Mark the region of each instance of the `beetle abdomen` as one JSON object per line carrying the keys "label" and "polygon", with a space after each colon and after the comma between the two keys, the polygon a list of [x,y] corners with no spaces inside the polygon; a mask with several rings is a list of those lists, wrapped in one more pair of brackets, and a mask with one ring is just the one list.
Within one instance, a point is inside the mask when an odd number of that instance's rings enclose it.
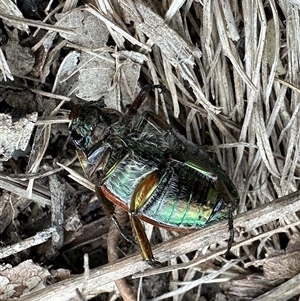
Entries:
{"label": "beetle abdomen", "polygon": [[115,196],[111,200],[129,211],[131,202],[138,202],[138,200],[134,200],[134,193],[138,188],[139,183],[149,175],[154,172],[159,173],[157,183],[150,195],[143,201],[143,205],[134,206],[140,208],[134,213],[141,218],[149,221],[162,227],[188,229],[203,227],[208,221],[224,218],[225,214],[220,207],[215,214],[214,209],[220,200],[218,198],[218,194],[212,183],[207,180],[207,178],[193,169],[181,162],[171,161],[165,164],[164,168],[159,168],[151,161],[129,154],[120,161],[111,174],[104,182],[105,189]]}
{"label": "beetle abdomen", "polygon": [[149,219],[163,227],[179,229],[179,227],[183,229],[200,228],[204,226],[209,221],[215,220],[225,216],[222,210],[218,210],[218,217],[213,210],[219,201],[218,194],[212,183],[209,183],[205,177],[183,163],[174,161],[170,161],[167,165],[163,173],[155,190],[142,208],[140,208],[139,213]]}

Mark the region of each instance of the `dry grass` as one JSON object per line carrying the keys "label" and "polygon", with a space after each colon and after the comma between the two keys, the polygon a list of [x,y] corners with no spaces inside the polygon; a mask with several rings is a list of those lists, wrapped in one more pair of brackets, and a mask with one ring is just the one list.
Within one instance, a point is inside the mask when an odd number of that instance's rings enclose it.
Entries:
{"label": "dry grass", "polygon": [[[72,239],[64,231],[63,225],[67,216],[75,216],[78,208],[64,209],[64,200],[69,198],[76,184],[67,178],[62,182],[64,166],[68,166],[73,179],[92,190],[93,188],[87,180],[78,178],[79,169],[76,159],[71,160],[68,152],[63,156],[49,153],[55,135],[66,130],[66,124],[58,128],[59,123],[68,122],[68,102],[76,95],[84,100],[96,100],[105,95],[106,105],[119,109],[132,101],[141,85],[147,83],[164,84],[171,93],[156,95],[155,109],[169,121],[174,115],[184,125],[188,138],[214,152],[214,160],[222,166],[236,185],[240,196],[238,214],[234,222],[236,233],[231,262],[223,258],[228,233],[225,221],[184,237],[164,242],[154,250],[154,255],[162,262],[169,260],[168,269],[149,271],[154,274],[171,271],[169,291],[158,292],[161,296],[152,296],[152,300],[227,300],[225,296],[241,300],[287,300],[300,295],[298,284],[300,269],[297,259],[300,255],[298,230],[299,218],[296,212],[300,209],[299,187],[300,163],[300,37],[299,7],[295,1],[221,1],[173,1],[172,6],[165,1],[88,1],[86,6],[76,7],[78,1],[68,1],[49,11],[45,21],[24,20],[14,10],[2,9],[0,17],[22,32],[23,41],[13,42],[27,49],[35,61],[31,68],[27,66],[16,67],[10,47],[2,46],[5,56],[0,54],[3,79],[23,79],[31,89],[41,116],[34,121],[37,126],[26,170],[13,169],[12,164],[4,164],[0,176],[0,187],[14,194],[3,194],[2,200],[10,209],[0,211],[6,217],[5,224],[18,220],[18,215],[25,210],[35,218],[42,212],[31,204],[46,206],[43,213],[51,219],[51,228],[42,228],[40,233],[25,240],[19,237],[18,243],[0,250],[4,264],[7,257],[46,241],[52,234],[52,245],[44,246],[45,258],[51,258]],[[20,300],[69,300],[73,298],[88,299],[101,292],[114,292],[116,288],[110,282],[129,276],[144,276],[150,274],[137,274],[147,268],[138,254],[89,271],[86,264],[85,274],[59,282],[20,298]],[[221,291],[213,296],[201,294],[201,288],[206,285],[216,291],[221,287]],[[132,295],[126,299],[125,292],[128,288],[119,288],[125,300],[132,300]],[[25,38],[29,29],[31,25],[32,42]],[[36,216],[28,211],[29,205],[37,211]],[[139,290],[143,290],[147,283],[141,281]],[[11,34],[7,41],[13,41],[17,37]],[[109,227],[104,223],[102,236]],[[63,12],[67,15],[56,16],[55,21],[54,15]],[[3,85],[4,92],[12,87]],[[16,231],[12,226],[4,231]],[[72,238],[77,233],[72,227]],[[16,243],[7,239],[6,244]],[[89,233],[83,227],[81,233]],[[56,160],[64,165],[55,165]],[[192,257],[189,253],[198,250]],[[170,233],[162,232],[167,238]]]}

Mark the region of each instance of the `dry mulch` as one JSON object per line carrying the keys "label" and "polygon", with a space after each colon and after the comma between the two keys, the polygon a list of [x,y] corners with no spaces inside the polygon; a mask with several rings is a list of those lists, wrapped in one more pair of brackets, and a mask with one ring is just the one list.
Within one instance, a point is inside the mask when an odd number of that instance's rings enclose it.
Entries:
{"label": "dry mulch", "polygon": [[[207,1],[74,1],[26,1],[0,1],[0,169],[0,231],[1,235],[0,300],[99,300],[150,300],[298,300],[300,293],[300,239],[299,235],[300,183],[300,5],[298,1]],[[229,256],[225,257],[228,222],[224,221],[183,236],[146,225],[152,236],[154,256],[166,266],[161,269],[149,269],[142,260],[138,249],[122,240],[100,208],[91,183],[84,176],[68,134],[69,112],[75,104],[104,98],[105,106],[122,111],[131,103],[144,84],[163,84],[168,91],[149,98],[147,105],[172,124],[175,117],[188,138],[203,147],[227,173],[235,184],[239,193],[240,201],[234,221],[235,241]],[[117,212],[124,219],[125,230],[131,236],[131,230],[122,212]]]}

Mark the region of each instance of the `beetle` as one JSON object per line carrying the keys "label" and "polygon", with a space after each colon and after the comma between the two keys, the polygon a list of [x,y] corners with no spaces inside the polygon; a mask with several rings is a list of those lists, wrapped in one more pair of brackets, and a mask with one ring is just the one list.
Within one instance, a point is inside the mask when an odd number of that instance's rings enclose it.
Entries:
{"label": "beetle", "polygon": [[107,108],[95,101],[89,102],[82,106],[78,105],[73,108],[70,115],[71,123],[69,129],[71,139],[75,145],[78,157],[85,174],[95,185],[95,190],[105,212],[111,219],[119,230],[122,236],[126,238],[119,226],[114,214],[115,205],[120,206],[129,213],[131,224],[140,247],[143,259],[151,266],[158,266],[159,262],[155,260],[148,240],[142,225],[141,220],[156,226],[177,231],[187,231],[196,230],[223,219],[227,219],[230,234],[227,251],[229,252],[234,238],[233,225],[233,213],[238,203],[238,196],[236,188],[224,170],[212,161],[207,154],[152,112],[148,111],[140,116],[137,111],[152,89],[164,89],[162,85],[148,85],[143,88],[124,114],[114,109]]}

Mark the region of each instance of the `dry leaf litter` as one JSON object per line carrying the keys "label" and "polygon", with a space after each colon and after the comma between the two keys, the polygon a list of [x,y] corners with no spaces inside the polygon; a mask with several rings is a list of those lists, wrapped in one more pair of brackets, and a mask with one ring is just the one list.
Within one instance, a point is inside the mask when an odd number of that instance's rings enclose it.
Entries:
{"label": "dry leaf litter", "polygon": [[[300,4],[295,0],[241,1],[129,1],[71,1],[8,0],[0,2],[0,199],[0,231],[1,237],[0,300],[195,300],[298,300],[300,293],[300,248],[299,225],[300,195],[299,185],[300,167]],[[226,220],[183,237],[145,224],[153,244],[155,257],[166,264],[163,269],[147,269],[137,249],[121,239],[101,210],[92,185],[84,176],[68,136],[69,112],[75,104],[104,98],[105,106],[123,111],[145,84],[164,84],[168,92],[150,97],[144,109],[151,108],[168,122],[174,122],[185,131],[185,135],[207,151],[229,175],[238,188],[240,203],[234,220],[235,242],[229,257],[224,257],[228,235]],[[126,232],[131,236],[131,230],[123,213],[117,212]]]}

